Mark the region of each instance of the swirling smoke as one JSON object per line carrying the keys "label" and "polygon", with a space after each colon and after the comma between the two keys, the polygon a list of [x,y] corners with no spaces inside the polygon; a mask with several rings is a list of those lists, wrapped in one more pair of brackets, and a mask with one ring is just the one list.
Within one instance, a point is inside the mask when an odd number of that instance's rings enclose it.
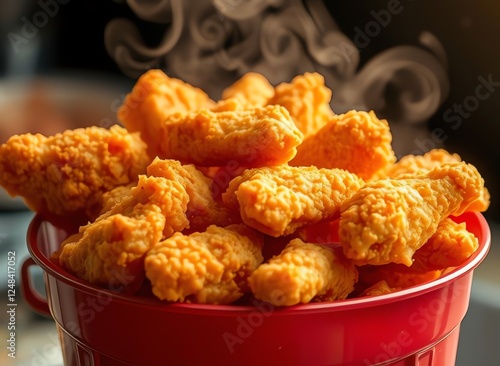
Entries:
{"label": "swirling smoke", "polygon": [[438,40],[430,33],[424,32],[420,38],[421,47],[403,45],[391,48],[373,57],[360,68],[359,48],[341,32],[321,0],[126,0],[128,5],[141,20],[165,25],[165,31],[158,45],[151,46],[143,39],[138,26],[128,19],[112,19],[105,31],[105,44],[109,54],[126,75],[135,78],[150,68],[161,68],[170,76],[179,78],[203,89],[214,99],[219,98],[223,89],[249,71],[261,72],[274,85],[308,71],[319,71],[325,78],[326,83],[332,90],[332,109],[339,114],[351,109],[372,110],[390,121],[392,130],[401,135],[393,146],[398,155],[409,153],[412,145],[406,139],[424,138],[428,132],[424,123],[435,113],[447,95],[449,88],[446,55]]}

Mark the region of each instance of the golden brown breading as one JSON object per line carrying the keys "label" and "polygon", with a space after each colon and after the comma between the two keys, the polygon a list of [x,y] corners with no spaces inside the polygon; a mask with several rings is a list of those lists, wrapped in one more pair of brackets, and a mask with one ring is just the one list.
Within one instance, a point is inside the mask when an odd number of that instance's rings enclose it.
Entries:
{"label": "golden brown breading", "polygon": [[350,111],[344,114],[333,116],[326,125],[314,134],[305,139],[297,149],[297,154],[289,164],[295,166],[305,166],[314,165],[320,168],[341,168],[356,174],[367,181],[372,179],[376,173],[397,161],[392,146],[392,136],[388,122],[384,119],[378,119],[374,112]]}
{"label": "golden brown breading", "polygon": [[372,286],[378,281],[385,281],[389,287],[397,289],[405,288],[413,286],[439,278],[444,270],[450,267],[459,266],[473,254],[478,248],[478,242],[476,237],[471,233],[466,230],[465,223],[458,223],[449,218],[445,218],[439,225],[436,231],[426,243],[421,248],[417,250],[413,256],[413,262],[410,267],[400,264],[391,263],[384,265],[379,265],[375,266],[369,265],[359,267],[360,278],[359,285],[366,287]]}
{"label": "golden brown breading", "polygon": [[442,275],[442,270],[434,270],[422,272],[413,270],[414,269],[403,264],[390,263],[383,265],[366,265],[358,267],[359,277],[358,286],[367,289],[378,282],[383,281],[391,288],[397,290],[404,289],[438,279]]}
{"label": "golden brown breading", "polygon": [[248,290],[246,281],[248,277],[263,260],[262,253],[263,236],[242,224],[222,228],[212,225],[204,232],[198,232],[187,235],[176,233],[158,244],[148,252],[145,261],[146,276],[151,281],[153,293],[162,300],[201,303],[224,304],[233,302],[239,298]]}
{"label": "golden brown breading", "polygon": [[137,134],[131,134],[117,124],[108,129],[93,127],[70,130],[48,137],[30,134],[13,136],[0,147],[0,184],[13,196],[22,196],[31,210],[38,212],[47,212],[57,215],[61,215],[84,210],[90,215],[100,210],[102,195],[116,187],[137,181],[138,174],[144,173],[150,161],[146,153],[146,147]]}
{"label": "golden brown breading", "polygon": [[215,112],[204,110],[189,114],[176,114],[168,117],[162,125],[161,133],[156,136],[160,141],[160,148],[159,157],[178,160],[185,164],[192,164],[204,166],[223,166],[229,161],[235,161],[245,167],[270,166],[286,163],[296,155],[296,146],[302,142],[302,134],[295,126],[287,110],[279,106],[269,106],[249,110]]}
{"label": "golden brown breading", "polygon": [[141,137],[146,143],[148,147],[148,152],[152,159],[158,155],[160,142],[159,137],[162,124],[168,116],[175,113],[185,113],[214,106],[215,104],[204,91],[178,79],[167,76],[162,70],[156,69],[152,69],[147,71],[139,77],[131,92],[126,97],[123,104],[118,111],[118,118],[129,131],[134,132],[140,132]]}
{"label": "golden brown breading", "polygon": [[458,223],[449,218],[446,218],[440,222],[435,233],[431,237],[421,248],[416,251],[413,257],[413,263],[411,267],[416,271],[424,272],[428,271],[445,269],[449,267],[455,267],[460,265],[468,259],[479,247],[479,243],[477,237],[472,233],[468,231],[464,222]]}
{"label": "golden brown breading", "polygon": [[113,289],[136,281],[143,274],[143,259],[148,249],[161,240],[165,219],[161,213],[159,207],[150,204],[146,205],[139,204],[134,209],[134,216],[130,217],[120,214],[111,215],[85,227],[79,235],[69,237],[62,245],[61,251],[52,259],[57,259],[61,266],[69,272],[86,281]]}
{"label": "golden brown breading", "polygon": [[412,256],[435,232],[439,223],[448,215],[458,215],[467,210],[472,203],[480,199],[484,185],[484,181],[475,167],[464,162],[446,164],[424,173],[418,173],[412,178],[407,176],[403,179],[386,179],[369,182],[342,205],[339,229],[339,237],[346,256],[360,264],[386,264],[391,262],[400,263],[410,266],[412,262]]}
{"label": "golden brown breading", "polygon": [[222,197],[224,203],[233,210],[239,210],[242,220],[248,225],[268,235],[277,236],[290,234],[302,226],[328,219],[339,213],[341,203],[352,195],[364,185],[363,180],[354,174],[341,169],[318,169],[314,167],[291,167],[286,165],[276,167],[248,169],[240,176],[231,181],[228,188]]}
{"label": "golden brown breading", "polygon": [[375,296],[387,294],[392,293],[399,290],[399,288],[394,288],[389,286],[385,280],[381,280],[372,285],[364,290],[359,296]]}
{"label": "golden brown breading", "polygon": [[[378,179],[402,177],[409,174],[410,176],[415,173],[429,171],[444,164],[460,162],[462,161],[461,157],[457,154],[453,154],[444,149],[435,148],[421,155],[406,155],[394,164],[388,167],[385,171],[381,171],[377,176]],[[483,187],[481,198],[475,202],[468,210],[482,212],[486,211],[490,204],[490,194],[487,188]]]}
{"label": "golden brown breading", "polygon": [[352,263],[346,260],[341,251],[318,244],[306,243],[299,239],[293,239],[280,254],[276,255],[267,262],[260,265],[250,276],[248,280],[252,292],[257,299],[269,302],[276,306],[290,306],[302,303],[308,303],[312,301],[332,301],[346,298],[353,289],[358,277],[357,269]]}
{"label": "golden brown breading", "polygon": [[96,221],[108,216],[116,214],[123,214],[132,217],[134,216],[134,207],[138,204],[152,204],[158,206],[166,221],[163,231],[163,236],[168,237],[177,231],[181,231],[189,227],[189,221],[186,215],[187,208],[189,200],[189,196],[182,184],[174,180],[167,179],[162,177],[149,177],[141,174],[137,186],[131,189],[131,195],[126,197],[116,204],[108,211],[99,217]]}
{"label": "golden brown breading", "polygon": [[399,175],[404,174],[413,174],[420,171],[427,170],[427,171],[446,163],[458,162],[462,161],[461,157],[457,154],[453,154],[444,149],[437,148],[429,151],[421,155],[414,155],[412,154],[404,156],[394,164],[388,167],[385,171],[381,173],[380,179],[385,178],[395,178]]}
{"label": "golden brown breading", "polygon": [[162,178],[140,175],[138,185],[130,190],[130,195],[126,196],[105,213],[93,222],[80,228],[80,233],[67,239],[60,250],[53,259],[57,259],[63,268],[83,279],[93,283],[112,286],[119,285],[123,277],[137,277],[143,272],[143,260],[148,250],[162,239],[186,228],[189,224],[185,214],[189,197],[184,189],[178,182]]}
{"label": "golden brown breading", "polygon": [[480,198],[474,202],[470,204],[467,210],[469,211],[484,212],[489,208],[491,202],[491,198],[490,193],[487,187],[483,187]]}
{"label": "golden brown breading", "polygon": [[107,192],[103,193],[101,203],[100,211],[95,215],[93,215],[93,219],[90,221],[94,221],[98,217],[103,214],[110,210],[113,206],[125,199],[131,196],[131,189],[136,186],[136,183],[132,183],[127,185],[117,187]]}
{"label": "golden brown breading", "polygon": [[253,72],[248,72],[230,86],[223,90],[221,102],[231,99],[238,100],[242,109],[252,109],[258,107],[263,107],[269,104],[268,101],[274,96],[274,87],[269,82],[266,77],[261,74]]}
{"label": "golden brown breading", "polygon": [[237,177],[243,173],[247,168],[242,166],[238,163],[234,161],[229,161],[225,166],[221,167],[201,167],[197,166],[197,169],[203,172],[204,175],[212,179],[212,192],[213,196],[216,201],[221,201],[221,196],[227,189],[231,180]]}
{"label": "golden brown breading", "polygon": [[186,214],[189,221],[189,227],[190,231],[204,231],[209,225],[225,226],[240,221],[239,217],[233,212],[214,200],[212,193],[212,179],[207,177],[193,165],[183,165],[179,162],[175,160],[156,158],[147,168],[147,174],[151,176],[162,177],[179,182],[185,189],[189,196],[189,200]]}
{"label": "golden brown breading", "polygon": [[427,177],[434,180],[449,180],[453,181],[455,187],[460,193],[463,199],[458,208],[450,213],[450,215],[459,216],[465,212],[469,212],[476,209],[478,205],[482,205],[485,194],[485,189],[484,180],[474,165],[464,162],[460,162],[458,163],[447,163],[433,169],[426,173],[422,173],[421,177]]}
{"label": "golden brown breading", "polygon": [[249,107],[246,103],[246,101],[241,99],[241,97],[233,97],[231,98],[219,100],[215,106],[209,109],[210,111],[215,113],[226,112],[232,112],[245,110],[250,109],[254,109]]}
{"label": "golden brown breading", "polygon": [[290,113],[296,125],[306,138],[315,133],[324,126],[333,115],[330,104],[332,93],[330,89],[324,85],[324,77],[318,73],[314,72],[307,72],[302,75],[296,76],[290,83],[284,82],[276,86],[274,91],[274,95],[267,103],[271,105],[280,105],[286,108]]}

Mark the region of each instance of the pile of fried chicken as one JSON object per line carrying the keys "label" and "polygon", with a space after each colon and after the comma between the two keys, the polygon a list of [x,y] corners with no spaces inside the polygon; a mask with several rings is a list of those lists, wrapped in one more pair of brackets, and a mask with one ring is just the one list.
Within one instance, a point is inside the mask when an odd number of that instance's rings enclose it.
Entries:
{"label": "pile of fried chicken", "polygon": [[[109,128],[98,126],[64,131],[48,137],[38,134],[15,135],[0,147],[0,184],[13,196],[22,196],[31,210],[48,217],[84,217],[86,223],[64,241],[51,258],[70,274],[103,288],[123,287],[124,280],[138,291],[147,284],[155,297],[168,302],[232,304],[246,296],[281,306],[385,294],[438,278],[445,269],[461,265],[478,247],[478,239],[456,217],[466,212],[485,212],[491,199],[477,168],[444,149],[434,149],[421,155],[408,155],[398,160],[393,150],[389,123],[371,111],[352,111],[337,115],[330,107],[332,93],[319,73],[305,73],[273,87],[263,75],[249,72],[224,91],[219,101],[212,100],[204,91],[155,69],[142,74],[118,111],[120,123]],[[328,239],[314,229],[321,226],[329,229]]]}

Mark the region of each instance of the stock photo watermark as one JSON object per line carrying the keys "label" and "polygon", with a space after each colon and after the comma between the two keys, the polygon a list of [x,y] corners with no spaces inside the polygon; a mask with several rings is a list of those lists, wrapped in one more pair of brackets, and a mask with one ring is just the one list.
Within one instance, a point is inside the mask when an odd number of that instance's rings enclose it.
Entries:
{"label": "stock photo watermark", "polygon": [[440,323],[439,319],[443,318],[449,311],[455,301],[461,301],[461,297],[470,290],[469,286],[465,285],[460,282],[456,282],[451,286],[449,291],[442,290],[441,294],[424,305],[419,307],[409,315],[407,324],[402,324],[401,330],[395,338],[389,341],[384,342],[380,342],[379,346],[382,351],[372,359],[364,359],[364,365],[372,365],[387,362],[403,356],[407,351],[415,342],[415,338]]}
{"label": "stock photo watermark", "polygon": [[[9,358],[16,358],[17,348],[17,335],[16,331],[17,317],[17,292],[16,294],[17,276],[16,269],[17,263],[16,250],[7,251],[7,302],[6,306],[7,320],[7,354]],[[0,236],[0,244],[6,236]]]}
{"label": "stock photo watermark", "polygon": [[67,5],[71,0],[40,0],[36,3],[39,9],[33,13],[30,17],[22,16],[20,19],[21,26],[18,32],[11,31],[6,35],[9,42],[15,53],[17,54],[23,46],[27,45],[30,41],[38,35],[40,30],[48,25],[51,19],[55,17],[60,12],[60,5]]}
{"label": "stock photo watermark", "polygon": [[500,85],[500,81],[496,80],[492,73],[486,76],[481,75],[477,77],[477,83],[472,94],[465,97],[461,103],[456,102],[449,108],[444,111],[442,116],[442,120],[444,124],[443,128],[439,127],[433,129],[428,137],[424,139],[418,139],[414,140],[415,150],[409,152],[414,155],[418,155],[435,148],[439,146],[449,138],[449,134],[445,131],[445,127],[449,127],[453,132],[462,127],[465,120],[469,119],[480,107],[481,103],[489,99]]}
{"label": "stock photo watermark", "polygon": [[262,301],[255,300],[251,302],[255,309],[247,315],[236,318],[236,326],[233,332],[223,332],[222,337],[228,350],[232,355],[235,351],[235,348],[245,342],[249,338],[251,337],[255,329],[263,325],[265,319],[272,315],[275,310],[275,306],[270,303]]}
{"label": "stock photo watermark", "polygon": [[[350,44],[343,42],[338,45],[346,58],[351,61],[359,51],[369,46],[373,39],[379,36],[385,28],[389,26],[394,17],[402,13],[405,9],[405,7],[400,0],[389,0],[385,8],[378,10],[372,10],[369,12],[371,19],[362,26],[356,26],[353,28],[354,34],[352,41],[356,48],[352,48]],[[407,0],[406,2],[410,2],[413,0]]]}
{"label": "stock photo watermark", "polygon": [[61,361],[61,353],[59,335],[55,332],[50,332],[46,334],[47,342],[44,346],[39,349],[32,349],[31,352],[33,356],[30,363],[25,365],[38,366],[53,365],[55,361]]}

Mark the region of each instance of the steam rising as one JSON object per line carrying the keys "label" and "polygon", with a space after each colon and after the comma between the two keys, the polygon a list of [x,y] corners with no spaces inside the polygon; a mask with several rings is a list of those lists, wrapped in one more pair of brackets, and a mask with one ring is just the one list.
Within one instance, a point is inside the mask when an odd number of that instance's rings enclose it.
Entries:
{"label": "steam rising", "polygon": [[167,25],[162,40],[154,47],[147,45],[135,24],[126,19],[115,19],[109,23],[105,33],[106,48],[123,72],[134,78],[151,68],[161,68],[171,76],[180,78],[207,91],[214,99],[219,98],[222,91],[246,72],[255,71],[263,74],[275,85],[307,71],[317,71],[325,76],[326,84],[333,90],[332,107],[337,114],[352,109],[368,110],[372,109],[392,122],[417,124],[425,121],[434,114],[448,93],[449,86],[446,55],[438,40],[431,33],[423,33],[420,40],[422,47],[400,46],[389,49],[375,56],[360,68],[359,51],[355,44],[340,31],[322,1],[276,0],[127,0],[128,6],[143,20]]}

